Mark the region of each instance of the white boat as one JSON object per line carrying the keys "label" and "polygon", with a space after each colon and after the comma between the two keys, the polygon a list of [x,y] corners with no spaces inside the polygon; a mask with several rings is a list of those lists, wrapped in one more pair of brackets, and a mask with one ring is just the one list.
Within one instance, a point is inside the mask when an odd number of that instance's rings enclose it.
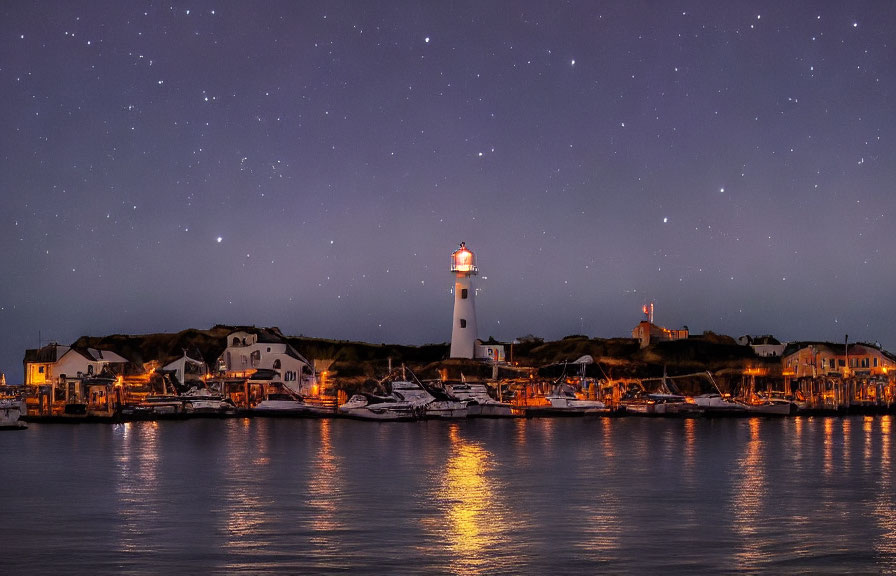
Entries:
{"label": "white boat", "polygon": [[603,401],[580,398],[568,384],[560,384],[555,386],[551,394],[544,396],[545,404],[526,407],[526,414],[530,416],[581,416],[591,414],[608,413],[608,409]]}
{"label": "white boat", "polygon": [[14,398],[4,398],[0,400],[0,429],[11,430],[19,430],[27,428],[27,423],[20,417],[26,413],[25,405],[24,401]]}
{"label": "white boat", "polygon": [[796,412],[796,406],[789,401],[777,398],[768,398],[761,397],[751,402],[742,402],[747,412],[752,415],[765,416],[788,416]]}
{"label": "white boat", "polygon": [[324,416],[333,412],[324,406],[313,405],[305,403],[302,398],[286,394],[270,394],[267,398],[250,409],[251,414],[263,416],[276,416],[309,417]]}
{"label": "white boat", "polygon": [[705,411],[706,415],[742,415],[746,413],[746,407],[742,404],[731,400],[725,397],[721,393],[715,392],[697,395],[693,397],[696,404]]}
{"label": "white boat", "polygon": [[135,403],[122,406],[121,411],[122,417],[126,420],[150,420],[174,418],[182,418],[186,416],[184,410],[184,403],[179,396],[171,395],[149,395],[141,401]]}
{"label": "white boat", "polygon": [[463,382],[454,384],[446,384],[446,391],[459,400],[467,403],[467,416],[472,417],[511,417],[515,415],[510,404],[498,401],[491,397],[485,384],[481,383],[471,383]]}
{"label": "white boat", "polygon": [[355,394],[345,403],[338,407],[338,413],[345,416],[360,419],[370,420],[391,421],[416,420],[426,416],[426,405],[437,400],[418,383],[405,380],[396,380],[391,383],[391,391],[386,395],[381,396],[369,394]]}
{"label": "white boat", "polygon": [[567,411],[575,413],[594,413],[606,411],[606,404],[600,400],[580,399],[573,390],[567,385],[560,385],[555,388],[550,395],[544,397],[550,404],[551,410]]}
{"label": "white boat", "polygon": [[445,399],[441,400],[437,399],[425,405],[424,418],[443,419],[466,418],[469,412],[467,403],[456,399]]}
{"label": "white boat", "polygon": [[670,393],[666,394],[662,393],[648,395],[649,402],[651,403],[653,415],[662,416],[697,416],[703,413],[703,409],[698,406],[695,401],[683,395]]}
{"label": "white boat", "polygon": [[355,394],[345,403],[337,408],[339,414],[347,417],[365,420],[394,421],[405,421],[416,420],[422,417],[424,410],[422,406],[415,406],[392,395],[382,396],[367,394]]}
{"label": "white boat", "polygon": [[[657,386],[651,386],[655,379],[645,379],[638,383],[636,388],[631,388],[622,402],[627,413],[652,416],[682,416],[686,417],[697,416],[703,413],[703,409],[691,398],[681,393],[675,384],[666,376],[665,371]],[[655,391],[651,393],[646,392],[645,381]]]}
{"label": "white boat", "polygon": [[437,383],[429,382],[421,385],[421,389],[434,398],[425,405],[424,417],[430,419],[447,419],[466,418],[469,414],[469,407],[467,402],[456,397],[450,393],[447,387]]}
{"label": "white boat", "polygon": [[216,394],[206,388],[198,388],[194,387],[179,396],[183,404],[183,410],[185,414],[196,416],[204,415],[207,416],[225,416],[235,414],[235,406],[221,394]]}

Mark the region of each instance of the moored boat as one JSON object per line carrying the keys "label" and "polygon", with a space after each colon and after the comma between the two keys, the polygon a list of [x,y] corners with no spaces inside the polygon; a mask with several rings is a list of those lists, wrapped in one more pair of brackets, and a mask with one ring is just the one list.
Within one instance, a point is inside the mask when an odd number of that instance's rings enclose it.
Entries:
{"label": "moored boat", "polygon": [[741,403],[745,408],[747,413],[751,415],[764,416],[787,416],[796,413],[797,409],[796,405],[784,399],[759,397],[751,401],[745,401]]}
{"label": "moored boat", "polygon": [[188,415],[193,416],[228,416],[236,414],[235,406],[231,401],[220,394],[216,394],[206,388],[198,388],[194,387],[179,396],[183,404],[183,412]]}
{"label": "moored boat", "polygon": [[446,391],[457,399],[466,403],[468,417],[511,417],[516,416],[510,404],[498,401],[491,397],[485,384],[481,383],[474,383],[463,382],[452,384],[446,384]]}
{"label": "moored boat", "polygon": [[305,402],[303,398],[288,394],[270,394],[267,398],[257,404],[249,410],[250,414],[262,416],[305,417],[315,417],[324,416],[332,414],[332,410],[323,406],[309,404]]}
{"label": "moored boat", "polygon": [[537,416],[542,415],[564,416],[565,415],[574,416],[593,415],[610,413],[604,401],[588,399],[579,397],[569,385],[565,384],[556,385],[553,391],[544,397],[546,404],[538,406],[531,406],[526,409],[527,415]]}
{"label": "moored boat", "polygon": [[345,416],[358,419],[388,421],[397,421],[416,420],[426,417],[426,406],[437,399],[418,383],[402,379],[392,381],[387,395],[361,394],[355,394],[345,403],[338,407],[338,414]]}
{"label": "moored boat", "polygon": [[27,428],[27,423],[21,418],[25,411],[25,405],[24,401],[16,398],[4,398],[0,400],[0,430],[19,430]]}
{"label": "moored boat", "polygon": [[747,411],[745,405],[729,399],[718,392],[711,392],[698,395],[693,397],[696,404],[703,409],[705,414],[709,416],[713,415],[718,416],[729,416],[746,415]]}
{"label": "moored boat", "polygon": [[421,418],[424,410],[422,405],[414,405],[393,395],[383,396],[368,394],[355,394],[345,403],[338,407],[338,413],[343,416],[365,420],[392,421],[412,421]]}

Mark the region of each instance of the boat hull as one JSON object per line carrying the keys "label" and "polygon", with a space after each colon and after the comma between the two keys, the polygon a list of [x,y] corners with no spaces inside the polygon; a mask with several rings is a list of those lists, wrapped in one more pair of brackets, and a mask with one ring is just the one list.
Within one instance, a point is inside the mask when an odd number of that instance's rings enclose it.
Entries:
{"label": "boat hull", "polygon": [[331,410],[322,407],[309,405],[302,402],[290,400],[265,400],[247,411],[253,416],[276,417],[302,417],[311,418],[327,416],[332,414]]}

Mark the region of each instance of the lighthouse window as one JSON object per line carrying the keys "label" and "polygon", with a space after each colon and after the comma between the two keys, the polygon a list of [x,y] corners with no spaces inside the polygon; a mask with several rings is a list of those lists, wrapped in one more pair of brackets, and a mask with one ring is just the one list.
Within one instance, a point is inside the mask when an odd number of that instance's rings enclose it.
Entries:
{"label": "lighthouse window", "polygon": [[463,288],[461,291],[461,299],[467,299],[468,297],[468,290],[467,288]]}
{"label": "lighthouse window", "polygon": [[460,328],[466,328],[466,323],[467,325],[466,319],[461,319],[459,320],[460,324]]}

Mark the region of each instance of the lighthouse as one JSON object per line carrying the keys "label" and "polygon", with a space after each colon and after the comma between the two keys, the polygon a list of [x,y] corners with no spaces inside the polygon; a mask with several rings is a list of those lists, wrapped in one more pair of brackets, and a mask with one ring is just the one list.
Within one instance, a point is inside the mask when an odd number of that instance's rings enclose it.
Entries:
{"label": "lighthouse", "polygon": [[460,247],[451,254],[451,272],[455,274],[453,323],[450,353],[450,358],[474,358],[475,344],[477,337],[477,328],[474,299],[474,291],[471,285],[472,276],[478,274],[474,253],[467,248],[462,241]]}

